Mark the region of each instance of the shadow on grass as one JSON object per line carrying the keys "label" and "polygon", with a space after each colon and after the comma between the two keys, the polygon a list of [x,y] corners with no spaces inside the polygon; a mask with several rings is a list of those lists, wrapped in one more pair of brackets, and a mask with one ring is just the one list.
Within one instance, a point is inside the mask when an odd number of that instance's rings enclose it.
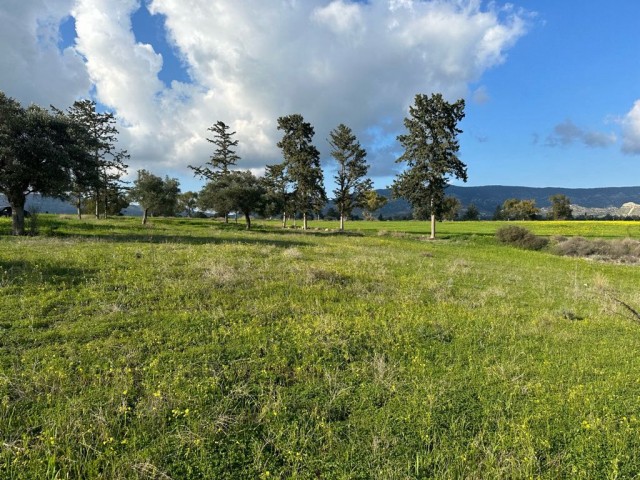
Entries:
{"label": "shadow on grass", "polygon": [[10,284],[20,284],[32,282],[34,278],[45,283],[73,285],[84,283],[87,279],[95,276],[97,272],[96,269],[71,267],[67,265],[42,262],[32,262],[25,260],[0,260],[0,271],[2,272],[3,282]]}

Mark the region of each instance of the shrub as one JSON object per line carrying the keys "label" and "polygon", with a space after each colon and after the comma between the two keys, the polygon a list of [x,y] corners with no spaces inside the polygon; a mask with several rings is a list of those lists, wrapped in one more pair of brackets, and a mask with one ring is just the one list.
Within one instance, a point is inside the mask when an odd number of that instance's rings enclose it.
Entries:
{"label": "shrub", "polygon": [[548,245],[548,239],[534,235],[533,233],[523,227],[513,226],[506,226],[497,230],[496,234],[496,238],[502,243],[524,249],[531,250],[540,250]]}
{"label": "shrub", "polygon": [[553,247],[553,252],[559,255],[565,256],[582,257],[588,257],[606,260],[614,260],[623,262],[634,263],[638,261],[640,257],[640,241],[633,239],[605,240],[599,239],[593,240],[589,240],[582,237],[574,237],[567,239],[557,239]]}

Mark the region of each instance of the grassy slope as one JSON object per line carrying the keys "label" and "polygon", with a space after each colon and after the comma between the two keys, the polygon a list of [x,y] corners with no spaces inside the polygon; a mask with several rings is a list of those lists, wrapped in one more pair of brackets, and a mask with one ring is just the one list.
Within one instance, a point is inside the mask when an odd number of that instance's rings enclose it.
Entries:
{"label": "grassy slope", "polygon": [[[150,228],[139,227],[136,219],[79,222],[43,216],[42,232],[56,236],[29,238],[0,237],[0,478],[220,478],[622,478],[630,478],[640,470],[640,459],[633,454],[640,448],[640,327],[605,294],[611,292],[631,305],[640,306],[638,267],[602,264],[497,246],[490,235],[497,225],[489,222],[441,224],[444,241],[424,242],[420,236],[307,234],[269,230],[246,232],[207,221],[156,220]],[[530,224],[540,233],[587,234],[597,228],[599,236],[624,236],[639,230],[636,223],[540,223]],[[350,227],[426,232],[424,223],[358,223]]]}

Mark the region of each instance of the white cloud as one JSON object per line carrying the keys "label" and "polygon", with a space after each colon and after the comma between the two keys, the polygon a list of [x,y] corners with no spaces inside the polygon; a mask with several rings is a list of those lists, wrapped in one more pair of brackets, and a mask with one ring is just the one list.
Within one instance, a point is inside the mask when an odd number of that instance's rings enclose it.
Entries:
{"label": "white cloud", "polygon": [[[240,141],[241,167],[258,169],[266,162],[278,161],[276,117],[299,112],[316,127],[316,144],[324,151],[329,131],[341,122],[353,127],[366,145],[367,132],[393,136],[402,128],[402,120],[416,93],[442,92],[450,100],[469,95],[468,85],[478,80],[485,71],[503,62],[507,51],[526,31],[526,14],[471,0],[432,1],[392,0],[371,0],[367,3],[353,3],[347,0],[271,1],[253,0],[152,0],[149,5],[151,13],[165,15],[168,35],[186,64],[194,85],[175,83],[167,89],[157,77],[163,58],[150,46],[137,43],[131,29],[131,15],[139,6],[139,0],[65,0],[53,16],[44,0],[31,0],[29,9],[16,0],[0,9],[0,13],[22,15],[18,30],[3,34],[3,44],[31,46],[16,48],[16,58],[33,58],[49,51],[36,43],[36,20],[49,18],[53,29],[67,13],[73,12],[78,34],[77,50],[86,58],[86,65],[63,63],[64,55],[54,56],[60,67],[50,75],[35,79],[32,92],[53,79],[63,86],[68,77],[85,80],[64,90],[69,105],[78,92],[88,93],[87,77],[95,84],[97,100],[113,109],[123,121],[121,132],[122,145],[130,151],[134,168],[145,167],[162,174],[164,169],[183,170],[189,164],[202,164],[210,156],[210,146],[205,140],[207,127],[219,119],[231,125]],[[373,149],[370,158],[377,173],[395,169],[389,148]],[[15,67],[16,78],[32,78],[33,65]],[[1,87],[9,93],[23,89],[15,82],[5,87],[6,73],[0,73]],[[78,59],[76,51],[71,50],[69,58]],[[16,42],[23,37],[30,42]]]}
{"label": "white cloud", "polygon": [[90,82],[83,60],[72,47],[60,52],[58,48],[58,29],[60,24],[69,14],[74,0],[61,0],[54,2],[43,0],[4,0],[0,8],[0,86],[1,90],[25,104],[35,103],[45,106],[52,104],[63,108],[69,105],[79,96],[85,95],[90,87]]}
{"label": "white cloud", "polygon": [[640,154],[640,100],[638,100],[627,114],[622,121],[622,125],[623,133],[622,131],[623,144],[622,149],[624,153],[631,154]]}

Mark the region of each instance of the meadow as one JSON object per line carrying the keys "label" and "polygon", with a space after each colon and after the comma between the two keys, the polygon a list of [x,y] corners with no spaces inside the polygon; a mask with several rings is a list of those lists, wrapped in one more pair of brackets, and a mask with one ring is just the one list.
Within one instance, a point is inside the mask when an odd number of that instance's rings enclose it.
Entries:
{"label": "meadow", "polygon": [[[640,267],[556,256],[547,251],[531,252],[498,244],[493,236],[500,222],[447,222],[439,224],[439,239],[428,242],[428,222],[350,222],[344,235],[331,230],[336,223],[311,222],[312,231],[278,229],[277,222],[257,222],[253,231],[209,220],[154,219],[144,228],[139,219],[81,220],[41,214],[38,237],[9,237],[9,221],[0,218],[0,478],[202,479],[275,478],[377,479],[448,478],[638,478],[640,467],[640,323],[615,298],[640,309]],[[640,222],[508,222],[526,226],[539,235],[579,235],[597,238],[640,238]]]}

